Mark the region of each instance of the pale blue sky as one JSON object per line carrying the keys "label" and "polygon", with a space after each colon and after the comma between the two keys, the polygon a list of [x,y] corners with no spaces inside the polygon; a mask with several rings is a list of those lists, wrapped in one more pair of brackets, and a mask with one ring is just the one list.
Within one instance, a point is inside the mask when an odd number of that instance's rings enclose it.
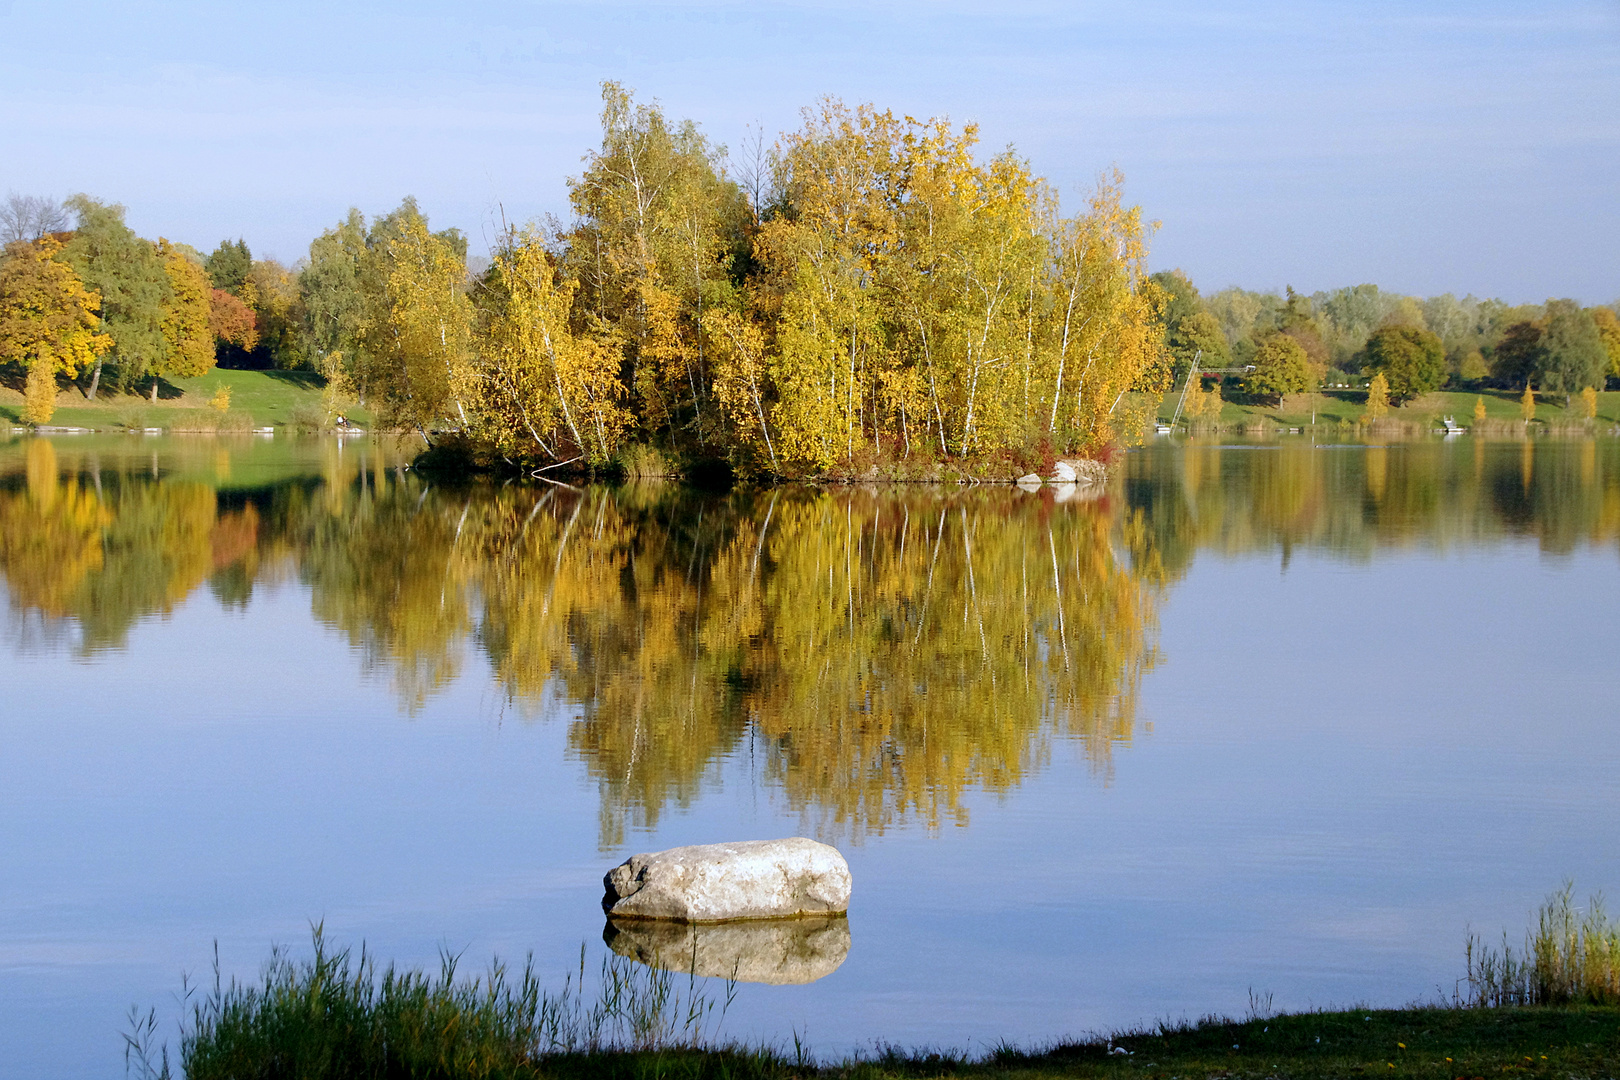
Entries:
{"label": "pale blue sky", "polygon": [[1367,281],[1421,295],[1455,290],[1525,302],[1566,295],[1607,303],[1620,293],[1620,2],[1243,3],[1221,7],[1155,0],[1124,4],[1005,3],[518,3],[76,3],[0,0],[0,189],[60,196],[78,190],[127,204],[136,229],[209,248],[240,233],[257,252],[292,261],[351,205],[373,214],[414,193],[436,226],[460,225],[480,251],[498,203],[512,219],[566,211],[566,180],[595,139],[599,80],[617,79],[734,148],[754,120],[774,135],[820,95],[980,123],[987,148],[1012,143],[1075,204],[1101,168],[1120,166],[1131,198],[1164,224],[1153,243],[1153,267],[1183,266],[1201,287],[1324,288]]}

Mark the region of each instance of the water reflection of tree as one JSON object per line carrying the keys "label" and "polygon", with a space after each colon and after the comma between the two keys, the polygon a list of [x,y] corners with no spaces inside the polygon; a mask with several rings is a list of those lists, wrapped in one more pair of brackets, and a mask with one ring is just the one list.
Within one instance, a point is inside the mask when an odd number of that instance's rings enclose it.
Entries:
{"label": "water reflection of tree", "polygon": [[1307,549],[1363,560],[1382,549],[1419,546],[1438,550],[1497,543],[1514,538],[1533,539],[1548,553],[1566,553],[1584,544],[1612,543],[1620,532],[1620,441],[1587,439],[1564,442],[1545,440],[1518,444],[1472,441],[1471,446],[1430,442],[1361,447],[1320,447],[1299,439],[1250,449],[1193,444],[1184,449],[1159,446],[1127,457],[1125,495],[1132,512],[1144,515],[1145,524],[1132,553],[1139,568],[1161,567],[1171,578],[1186,569],[1199,549],[1231,554]]}
{"label": "water reflection of tree", "polygon": [[77,623],[82,653],[123,647],[131,626],[142,617],[168,614],[216,570],[214,538],[221,526],[235,548],[252,547],[239,536],[251,523],[218,511],[214,490],[196,481],[154,483],[143,477],[115,471],[87,476],[61,476],[53,444],[44,439],[30,441],[25,452],[25,484],[0,489],[0,557],[13,605],[54,618],[71,618]]}
{"label": "water reflection of tree", "polygon": [[488,660],[496,685],[521,712],[568,715],[568,745],[598,786],[604,844],[695,799],[737,755],[815,830],[858,835],[909,820],[935,826],[965,820],[968,791],[1010,792],[1070,736],[1102,771],[1114,745],[1132,737],[1136,685],[1152,663],[1156,596],[1203,552],[1321,551],[1362,560],[1389,546],[1455,547],[1529,537],[1553,553],[1620,537],[1620,442],[1319,448],[1297,441],[1257,451],[1205,446],[1131,454],[1114,499],[1079,506],[1007,490],[798,488],[702,495],[671,486],[589,489],[431,485],[367,452],[328,447],[318,475],[250,490],[214,490],[230,461],[182,477],[121,458],[107,467],[33,439],[0,476],[0,567],[14,614],[75,624],[82,652],[121,647],[136,619],[168,612],[205,583],[223,605],[249,606],[258,585],[294,574],[309,588],[314,615],[342,635],[412,712],[458,676],[471,650]]}
{"label": "water reflection of tree", "polygon": [[869,832],[903,819],[964,820],[961,794],[973,787],[1007,791],[1046,755],[1054,733],[1076,733],[1101,767],[1113,741],[1130,737],[1134,687],[1151,656],[1152,592],[1113,560],[1109,514],[1103,506],[1061,508],[1001,492],[982,497],[798,489],[713,496],[632,488],[617,492],[503,491],[485,499],[464,523],[462,563],[481,600],[477,634],[504,689],[517,702],[539,702],[556,691],[575,712],[568,740],[600,786],[604,843],[618,843],[625,821],[652,825],[666,806],[687,804],[749,736],[766,780],[825,831]]}

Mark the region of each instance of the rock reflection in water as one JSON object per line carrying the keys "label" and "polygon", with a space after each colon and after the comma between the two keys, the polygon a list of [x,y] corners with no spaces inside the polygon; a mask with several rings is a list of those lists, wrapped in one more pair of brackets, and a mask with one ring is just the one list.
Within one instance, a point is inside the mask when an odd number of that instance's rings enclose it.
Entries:
{"label": "rock reflection in water", "polygon": [[698,924],[653,920],[609,919],[602,938],[615,953],[655,968],[701,976],[775,985],[807,984],[836,971],[848,955],[852,940],[846,916],[830,916]]}

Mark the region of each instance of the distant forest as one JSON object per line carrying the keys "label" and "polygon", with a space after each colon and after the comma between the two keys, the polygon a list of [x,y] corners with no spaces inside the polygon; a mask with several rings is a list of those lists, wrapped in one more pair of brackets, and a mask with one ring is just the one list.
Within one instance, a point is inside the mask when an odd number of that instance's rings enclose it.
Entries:
{"label": "distant forest", "polygon": [[451,444],[487,465],[601,467],[635,447],[652,447],[678,460],[722,459],[742,471],[786,475],[875,469],[898,460],[992,460],[1031,465],[1061,453],[1092,454],[1140,430],[1189,369],[1240,368],[1227,385],[1259,401],[1381,374],[1395,403],[1443,386],[1527,386],[1568,395],[1620,374],[1620,323],[1615,309],[1559,300],[1522,307],[1472,297],[1402,297],[1366,284],[1307,296],[1228,289],[1204,295],[1181,272],[1145,273],[1149,224],[1123,200],[1120,175],[1105,175],[1080,211],[1064,217],[1055,193],[1014,151],[977,155],[978,129],[823,101],[771,146],[758,134],[736,154],[610,82],[603,86],[602,143],[568,185],[572,221],[506,225],[490,258],[468,261],[466,238],[456,229],[434,231],[414,199],[369,220],[357,210],[316,238],[294,267],[254,257],[244,240],[226,240],[207,254],[183,244],[137,237],[120,207],[79,194],[63,202],[13,194],[0,210],[0,377],[25,388],[28,418],[44,423],[67,381],[86,394],[156,392],[159,379],[199,375],[210,366],[307,369],[324,375],[329,415],[365,408],[384,426],[420,431],[430,442]]}
{"label": "distant forest", "polygon": [[1383,373],[1397,401],[1438,389],[1505,388],[1573,394],[1587,387],[1603,390],[1607,379],[1620,378],[1620,304],[1587,308],[1571,299],[1549,299],[1544,304],[1511,305],[1499,300],[1449,294],[1427,298],[1390,293],[1370,283],[1304,295],[1288,288],[1284,295],[1230,287],[1206,296],[1180,271],[1154,273],[1150,280],[1161,288],[1165,341],[1178,374],[1184,374],[1196,356],[1202,368],[1252,366],[1280,347],[1296,353],[1303,370],[1290,391],[1342,385]]}

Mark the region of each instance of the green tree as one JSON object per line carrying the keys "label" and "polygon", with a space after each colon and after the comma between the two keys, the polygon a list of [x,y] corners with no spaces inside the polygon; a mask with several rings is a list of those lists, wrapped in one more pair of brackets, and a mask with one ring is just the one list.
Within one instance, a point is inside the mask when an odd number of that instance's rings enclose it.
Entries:
{"label": "green tree", "polygon": [[1544,389],[1565,394],[1567,409],[1572,394],[1582,387],[1598,383],[1606,376],[1608,357],[1597,323],[1575,300],[1548,300],[1542,340],[1541,362],[1535,375]]}
{"label": "green tree", "polygon": [[206,259],[205,266],[214,288],[220,289],[245,300],[243,290],[248,281],[253,262],[251,252],[245,241],[239,238],[236,242],[225,240]]}
{"label": "green tree", "polygon": [[[125,207],[115,204],[104,204],[79,193],[65,203],[76,216],[77,226],[61,255],[83,282],[101,296],[100,317],[114,344],[107,354],[117,365],[117,384],[124,389],[164,363],[168,348],[163,331],[163,318],[170,291],[169,279],[155,245],[137,236],[124,222]],[[87,396],[94,400],[102,377],[103,356],[96,357]]]}
{"label": "green tree", "polygon": [[[286,352],[355,394],[364,405],[370,391],[398,375],[399,353],[392,322],[395,298],[390,295],[389,284],[395,269],[396,244],[419,223],[425,232],[427,224],[414,198],[407,197],[396,209],[368,223],[358,209],[351,209],[345,220],[312,241],[308,258],[296,281],[296,296],[274,301],[283,308],[274,314],[288,324]],[[465,266],[467,240],[454,228],[430,234],[435,251],[446,253]],[[283,273],[276,264],[260,262],[252,274],[261,277],[271,270]],[[265,291],[279,292],[279,285]]]}
{"label": "green tree", "polygon": [[1244,377],[1243,384],[1245,392],[1259,399],[1269,400],[1273,404],[1278,403],[1283,395],[1306,390],[1310,384],[1310,371],[1306,351],[1292,336],[1279,333],[1270,335],[1259,345],[1253,361],[1255,369]]}
{"label": "green tree", "polygon": [[252,366],[262,368],[294,369],[312,366],[305,351],[304,318],[299,281],[285,266],[274,260],[255,260],[250,269],[245,290],[252,296],[258,347],[254,351]]}
{"label": "green tree", "polygon": [[297,279],[303,319],[303,350],[315,367],[330,379],[352,380],[363,397],[362,331],[367,319],[368,296],[363,285],[363,268],[369,254],[366,221],[358,209],[351,209],[346,219],[311,242],[306,262]]}
{"label": "green tree", "polygon": [[1373,333],[1366,343],[1364,369],[1385,374],[1393,401],[1400,403],[1438,389],[1445,378],[1445,358],[1442,344],[1438,336],[1425,329],[1407,325],[1395,325],[1381,328]]}
{"label": "green tree", "polygon": [[1230,366],[1231,361],[1228,343],[1217,319],[1207,311],[1198,311],[1183,319],[1169,336],[1168,349],[1179,373],[1176,378],[1182,378],[1195,361],[1201,366],[1218,367]]}
{"label": "green tree", "polygon": [[[1164,344],[1173,361],[1172,377],[1178,381],[1184,375],[1201,349],[1206,357],[1202,362],[1214,365],[1213,338],[1220,338],[1222,355],[1226,355],[1225,338],[1218,320],[1207,312],[1196,288],[1183,271],[1178,269],[1154,273],[1148,278],[1162,293],[1161,317]],[[1193,319],[1201,317],[1197,326],[1191,325]]]}
{"label": "green tree", "polygon": [[1542,327],[1533,320],[1520,320],[1506,327],[1493,351],[1492,376],[1506,386],[1526,384],[1545,363],[1545,354]]}

